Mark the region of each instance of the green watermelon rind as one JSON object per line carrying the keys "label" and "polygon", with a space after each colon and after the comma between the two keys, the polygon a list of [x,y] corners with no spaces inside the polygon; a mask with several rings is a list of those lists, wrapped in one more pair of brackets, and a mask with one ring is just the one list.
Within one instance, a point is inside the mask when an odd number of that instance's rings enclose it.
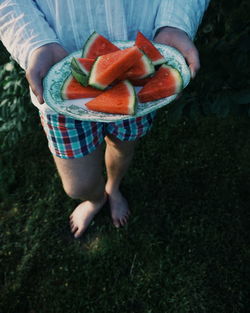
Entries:
{"label": "green watermelon rind", "polygon": [[88,84],[93,87],[101,90],[105,90],[107,88],[106,84],[105,86],[101,84],[96,83],[95,80],[95,72],[98,65],[99,61],[101,57],[100,55],[95,61],[90,71],[88,78]]}
{"label": "green watermelon rind", "polygon": [[142,58],[144,62],[145,68],[145,72],[148,73],[137,78],[140,79],[145,78],[151,75],[155,72],[155,68],[152,61],[151,60],[142,50],[143,55]]}
{"label": "green watermelon rind", "polygon": [[70,66],[71,72],[74,78],[81,84],[86,87],[88,86],[88,74],[89,74],[79,61],[74,57],[73,57],[71,61]]}
{"label": "green watermelon rind", "polygon": [[65,96],[66,94],[66,92],[65,92],[72,79],[72,75],[70,75],[65,79],[60,91],[61,98],[64,100],[68,100],[69,99]]}
{"label": "green watermelon rind", "polygon": [[88,76],[85,75],[77,71],[72,68],[71,69],[71,73],[72,75],[79,83],[85,87],[89,86],[88,85]]}
{"label": "green watermelon rind", "polygon": [[72,57],[70,65],[70,68],[76,70],[74,71],[79,71],[80,72],[79,66],[76,58],[74,57]]}
{"label": "green watermelon rind", "polygon": [[130,99],[130,103],[128,105],[128,114],[131,115],[135,115],[137,107],[137,97],[135,89],[131,83],[127,80],[124,80],[124,85],[125,83],[128,89],[130,94],[131,94]]}
{"label": "green watermelon rind", "polygon": [[86,41],[83,47],[82,52],[82,58],[86,57],[87,56],[90,49],[90,48],[95,40],[99,37],[99,34],[98,33],[94,31],[89,37]]}
{"label": "green watermelon rind", "polygon": [[89,73],[88,69],[87,71],[86,68],[76,59],[78,58],[73,57],[71,61],[71,68],[72,68],[76,71],[81,73],[81,72],[87,76]]}

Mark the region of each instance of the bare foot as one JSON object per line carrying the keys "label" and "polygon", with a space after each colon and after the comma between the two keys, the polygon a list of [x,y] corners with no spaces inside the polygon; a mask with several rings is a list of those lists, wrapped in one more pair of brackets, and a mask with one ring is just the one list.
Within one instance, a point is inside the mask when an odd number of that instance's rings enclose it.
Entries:
{"label": "bare foot", "polygon": [[127,223],[129,216],[131,213],[129,209],[127,201],[123,196],[119,190],[118,191],[109,193],[106,191],[108,194],[108,198],[110,206],[112,220],[115,227],[120,228],[118,227],[123,226]]}
{"label": "bare foot", "polygon": [[75,238],[78,238],[83,234],[94,217],[100,210],[105,203],[107,199],[107,195],[105,194],[104,198],[102,200],[94,202],[92,201],[85,201],[81,203],[78,205],[70,216],[70,221],[71,231],[74,235]]}

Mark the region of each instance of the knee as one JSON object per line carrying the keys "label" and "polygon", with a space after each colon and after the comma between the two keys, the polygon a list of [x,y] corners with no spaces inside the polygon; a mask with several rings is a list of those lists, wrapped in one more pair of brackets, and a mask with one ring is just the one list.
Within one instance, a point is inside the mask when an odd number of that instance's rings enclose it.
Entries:
{"label": "knee", "polygon": [[95,198],[100,196],[98,195],[102,193],[100,192],[104,192],[104,184],[101,183],[97,184],[99,183],[92,181],[90,181],[84,184],[82,183],[77,183],[65,184],[63,185],[65,193],[71,198],[76,200],[79,199],[84,201],[89,200],[95,199]]}
{"label": "knee", "polygon": [[76,200],[78,199],[85,200],[86,196],[87,196],[87,192],[84,188],[80,188],[80,186],[66,185],[63,186],[65,192],[67,195],[69,197]]}

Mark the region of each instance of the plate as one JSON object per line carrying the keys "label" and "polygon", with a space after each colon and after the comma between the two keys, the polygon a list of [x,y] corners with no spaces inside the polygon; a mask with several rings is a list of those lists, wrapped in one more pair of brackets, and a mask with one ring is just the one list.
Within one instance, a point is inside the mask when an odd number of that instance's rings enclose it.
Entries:
{"label": "plate", "polygon": [[[71,74],[70,65],[72,57],[81,57],[82,50],[79,50],[72,53],[62,60],[54,65],[49,71],[43,81],[44,89],[44,99],[48,106],[50,107],[58,113],[80,120],[103,122],[111,122],[139,117],[161,108],[176,99],[177,95],[174,95],[154,101],[142,103],[140,103],[138,99],[136,114],[132,116],[130,115],[116,114],[97,112],[88,109],[85,105],[91,98],[68,100],[63,100],[60,95],[60,91],[65,79]],[[174,48],[163,44],[154,43],[155,46],[166,59],[167,64],[171,65],[179,71],[183,79],[183,87],[185,88],[190,81],[190,72],[185,60],[181,53]],[[134,41],[114,41],[113,43],[121,49],[125,49],[134,45]],[[142,87],[135,87],[136,92],[137,94]]]}

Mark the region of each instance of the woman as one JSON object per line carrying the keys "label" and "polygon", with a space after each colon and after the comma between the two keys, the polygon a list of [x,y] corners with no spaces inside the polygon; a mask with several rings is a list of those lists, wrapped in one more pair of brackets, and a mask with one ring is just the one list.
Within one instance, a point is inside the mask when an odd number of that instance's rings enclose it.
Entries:
{"label": "woman", "polygon": [[[192,41],[209,2],[208,0],[191,0],[185,2],[181,0],[118,0],[114,1],[110,0],[99,1],[95,0],[76,1],[70,0],[23,0],[21,5],[19,0],[3,0],[0,5],[0,38],[12,56],[26,71],[26,76],[30,86],[32,101],[39,111],[44,129],[48,139],[49,145],[66,193],[72,198],[81,200],[80,204],[76,207],[70,217],[71,230],[76,238],[80,237],[96,214],[108,199],[114,226],[119,227],[125,225],[130,214],[128,203],[120,191],[120,184],[129,167],[137,140],[148,132],[155,116],[155,112],[149,114],[142,117],[115,123],[102,123],[78,121],[56,113],[44,103],[42,80],[46,75],[51,66],[63,59],[68,53],[81,49],[83,44],[92,32],[96,31],[110,40],[135,40],[138,29],[148,38],[156,42],[170,45],[178,49],[185,57],[190,69],[193,79],[200,66],[198,52]],[[106,183],[102,175],[103,150],[102,145],[106,141],[105,160],[107,175]]]}

